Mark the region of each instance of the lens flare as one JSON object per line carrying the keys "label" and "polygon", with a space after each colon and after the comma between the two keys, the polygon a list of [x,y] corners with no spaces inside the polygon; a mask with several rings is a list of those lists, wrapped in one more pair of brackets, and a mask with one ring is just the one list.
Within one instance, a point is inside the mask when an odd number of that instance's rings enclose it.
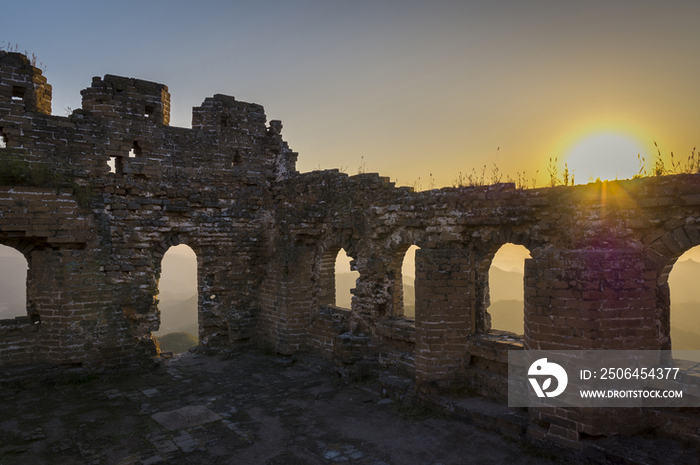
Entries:
{"label": "lens flare", "polygon": [[602,180],[629,179],[638,173],[640,168],[638,154],[646,158],[646,150],[636,141],[634,137],[618,133],[609,132],[595,134],[584,137],[573,143],[564,158],[564,162],[568,165],[568,169],[575,175],[576,184],[583,184],[598,178]]}

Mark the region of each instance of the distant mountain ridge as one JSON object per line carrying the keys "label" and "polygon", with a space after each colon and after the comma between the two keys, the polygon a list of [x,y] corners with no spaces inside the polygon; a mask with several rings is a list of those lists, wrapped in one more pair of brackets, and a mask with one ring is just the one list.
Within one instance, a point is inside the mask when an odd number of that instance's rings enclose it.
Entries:
{"label": "distant mountain ridge", "polygon": [[162,271],[159,283],[159,289],[160,293],[179,294],[181,297],[188,298],[197,293],[197,267],[195,258],[173,253],[166,253],[161,264]]}
{"label": "distant mountain ridge", "polygon": [[159,308],[161,311],[161,322],[160,329],[153,335],[160,336],[170,333],[181,332],[186,332],[196,336],[198,333],[198,299],[196,294],[186,298],[182,298],[180,293],[176,294],[172,294],[165,292],[159,296],[160,300]]}
{"label": "distant mountain ridge", "polygon": [[519,271],[505,271],[495,266],[491,266],[489,273],[489,291],[492,302],[496,300],[524,300],[524,274]]}
{"label": "distant mountain ridge", "polygon": [[185,352],[190,348],[198,345],[198,338],[190,333],[184,332],[173,332],[157,338],[160,345],[160,351],[172,351],[177,354]]}

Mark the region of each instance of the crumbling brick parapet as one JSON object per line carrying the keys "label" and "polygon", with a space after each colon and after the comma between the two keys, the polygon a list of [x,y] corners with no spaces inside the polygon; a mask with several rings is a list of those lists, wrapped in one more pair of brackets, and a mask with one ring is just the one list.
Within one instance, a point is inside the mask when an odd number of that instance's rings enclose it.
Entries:
{"label": "crumbling brick parapet", "polygon": [[[262,106],[217,93],[193,109],[192,129],[169,127],[170,97],[166,85],[117,76],[96,77],[83,93],[83,108],[66,117],[50,115],[50,88],[40,71],[19,54],[0,52],[0,161],[5,167],[0,188],[0,243],[22,251],[29,265],[27,316],[0,324],[0,370],[23,364],[120,370],[147,363],[156,351],[152,333],[159,328],[158,285],[163,255],[174,245],[187,244],[197,255],[199,341],[205,353],[255,344],[284,354],[311,353],[333,363],[339,372],[354,378],[380,368],[411,377],[418,389],[426,392],[470,390],[502,401],[504,394],[504,366],[509,349],[671,349],[668,273],[681,254],[700,243],[700,174],[682,175],[525,190],[506,184],[414,192],[372,172],[349,176],[336,170],[297,173],[296,157],[282,137],[282,122],[268,121]],[[520,336],[491,328],[488,272],[496,252],[506,242],[525,246],[533,257],[525,262],[523,301],[524,334]],[[576,426],[558,425],[570,412],[540,416],[532,434],[576,445],[598,423],[575,420]],[[343,248],[358,273],[350,308],[335,307],[335,259]],[[416,318],[405,318],[401,266],[407,249],[416,245]]]}

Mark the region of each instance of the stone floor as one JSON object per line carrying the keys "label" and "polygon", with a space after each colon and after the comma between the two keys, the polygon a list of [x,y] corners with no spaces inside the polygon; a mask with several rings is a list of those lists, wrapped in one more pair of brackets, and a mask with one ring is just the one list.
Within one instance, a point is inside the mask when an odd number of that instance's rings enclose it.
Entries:
{"label": "stone floor", "polygon": [[346,385],[332,374],[302,361],[250,352],[227,357],[186,354],[174,357],[153,372],[119,377],[75,378],[73,383],[20,390],[0,389],[0,465],[19,464],[193,464],[329,464],[338,462],[379,465],[392,464],[551,464],[569,461],[458,421],[410,409],[381,396],[376,383]]}
{"label": "stone floor", "polygon": [[225,358],[186,354],[174,357],[154,372],[131,376],[75,380],[71,383],[56,386],[0,391],[0,464],[138,464],[147,465],[159,463],[226,464],[324,464],[340,462],[352,464],[555,464],[537,452],[502,437],[453,420],[422,415],[410,417],[396,404],[374,392],[370,385],[346,385],[332,374],[286,358],[246,353]]}

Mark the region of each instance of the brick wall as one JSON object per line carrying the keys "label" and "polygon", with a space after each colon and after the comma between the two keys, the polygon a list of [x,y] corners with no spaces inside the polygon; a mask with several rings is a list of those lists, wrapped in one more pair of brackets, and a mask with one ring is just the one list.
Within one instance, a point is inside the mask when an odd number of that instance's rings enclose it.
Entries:
{"label": "brick wall", "polygon": [[[151,333],[159,328],[158,281],[163,254],[173,245],[185,243],[197,253],[199,337],[202,348],[214,351],[244,345],[266,346],[284,354],[307,352],[328,360],[343,374],[359,377],[368,370],[389,370],[415,378],[416,386],[430,392],[466,388],[502,401],[508,350],[530,349],[667,349],[671,347],[668,275],[679,255],[700,243],[700,175],[682,175],[527,190],[504,184],[414,192],[372,172],[352,176],[333,170],[298,173],[295,168],[297,156],[282,138],[280,121],[267,122],[263,107],[217,94],[193,109],[192,129],[169,127],[169,95],[166,85],[117,76],[97,77],[83,93],[83,107],[65,118],[50,115],[50,86],[40,72],[19,54],[0,52],[0,128],[4,144],[0,151],[0,242],[23,252],[29,264],[27,317],[0,323],[0,370],[23,365],[79,366],[85,370],[122,369],[147,363],[158,352]],[[488,271],[495,252],[505,243],[523,244],[532,254],[524,267],[524,338],[490,329]],[[582,435],[618,429],[582,412],[561,409],[554,412],[532,411],[537,426],[531,433],[574,445]],[[349,310],[333,307],[334,258],[341,247],[353,258],[352,265],[360,274]],[[417,244],[416,321],[404,319],[400,266],[408,246]],[[628,410],[619,417],[643,428],[663,415]]]}
{"label": "brick wall", "polygon": [[472,315],[470,304],[472,294],[470,288],[470,260],[468,251],[461,249],[433,250],[421,249],[416,252],[416,347],[415,364],[417,382],[421,383],[432,382],[447,383],[458,380],[458,373],[466,361],[466,347],[469,337],[475,330],[472,326]]}

